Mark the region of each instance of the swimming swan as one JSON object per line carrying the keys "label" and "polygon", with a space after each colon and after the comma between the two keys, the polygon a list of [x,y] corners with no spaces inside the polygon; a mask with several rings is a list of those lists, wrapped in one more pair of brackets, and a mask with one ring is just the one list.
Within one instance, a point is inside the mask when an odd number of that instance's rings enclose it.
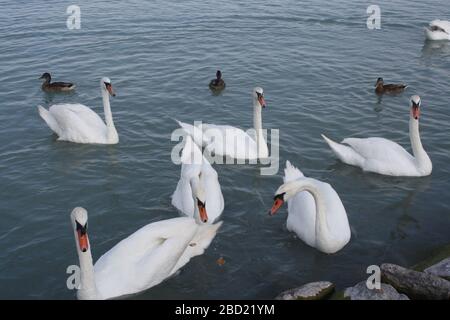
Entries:
{"label": "swimming swan", "polygon": [[235,159],[250,159],[267,158],[269,155],[267,144],[264,137],[262,127],[262,118],[261,111],[266,106],[264,97],[263,88],[257,87],[252,90],[253,104],[253,112],[254,134],[249,134],[238,128],[224,125],[202,124],[195,126],[185,123],[179,122],[180,126],[185,130],[187,134],[191,135],[197,145],[201,146],[205,146],[210,153],[220,156],[228,156]]}
{"label": "swimming swan", "polygon": [[419,130],[419,122],[421,101],[419,96],[415,95],[411,97],[411,107],[409,125],[409,132],[413,156],[398,144],[390,140],[376,137],[362,139],[358,138],[347,138],[343,140],[341,144],[335,142],[323,135],[322,136],[335,154],[341,161],[347,164],[357,166],[368,172],[372,172],[392,176],[404,176],[417,177],[430,175],[432,171],[432,163],[421,142]]}
{"label": "swimming swan", "polygon": [[288,201],[288,208],[287,229],[296,233],[298,237],[310,246],[315,248],[322,252],[331,254],[336,252],[343,248],[349,241],[351,237],[351,233],[345,208],[335,190],[328,184],[315,179],[305,177],[301,171],[286,161],[284,184],[276,191],[273,206],[269,215],[274,215],[284,202]]}
{"label": "swimming swan", "polygon": [[140,292],[157,285],[188,263],[191,258],[203,254],[215,236],[222,222],[213,225],[207,224],[198,225],[193,218],[181,217],[160,221],[148,224],[121,241],[100,257],[94,265],[92,260],[91,249],[87,231],[88,215],[84,208],[78,207],[71,212],[71,219],[76,242],[76,247],[79,259],[81,285],[77,292],[78,299],[109,299],[128,295]]}
{"label": "swimming swan", "polygon": [[[200,217],[202,221],[212,223],[216,221],[222,213],[224,208],[224,201],[217,173],[205,157],[204,158],[198,146],[193,142],[191,137],[187,134],[185,146],[182,151],[181,163],[182,162],[180,178],[175,191],[172,196],[172,204],[179,210],[188,216],[196,218],[194,214],[196,205],[200,205],[206,209],[207,215],[207,219]],[[192,196],[193,192],[196,196],[194,199]]]}
{"label": "swimming swan", "polygon": [[40,115],[44,120],[53,132],[57,134],[59,141],[66,141],[78,143],[93,144],[117,144],[119,139],[112,116],[109,99],[109,95],[115,96],[110,79],[104,76],[100,81],[106,125],[96,112],[81,104],[59,104],[51,106],[48,111],[43,106],[38,106],[38,110]]}

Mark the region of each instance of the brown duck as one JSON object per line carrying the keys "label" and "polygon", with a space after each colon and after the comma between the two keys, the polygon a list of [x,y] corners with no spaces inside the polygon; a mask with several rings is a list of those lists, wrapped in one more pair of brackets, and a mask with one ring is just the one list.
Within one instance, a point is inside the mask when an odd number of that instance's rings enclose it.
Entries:
{"label": "brown duck", "polygon": [[220,91],[224,89],[225,87],[225,83],[223,79],[222,80],[222,75],[220,70],[217,70],[216,75],[216,79],[211,80],[209,84],[209,88],[214,91]]}
{"label": "brown duck", "polygon": [[43,74],[42,75],[39,79],[44,79],[44,81],[42,85],[42,90],[46,91],[47,92],[64,92],[71,91],[75,89],[75,85],[73,83],[61,82],[55,82],[51,83],[51,75],[47,72]]}
{"label": "brown duck", "polygon": [[381,78],[378,78],[375,87],[375,91],[377,94],[392,93],[399,93],[403,91],[407,86],[408,85],[402,84],[384,84],[383,78],[379,77]]}

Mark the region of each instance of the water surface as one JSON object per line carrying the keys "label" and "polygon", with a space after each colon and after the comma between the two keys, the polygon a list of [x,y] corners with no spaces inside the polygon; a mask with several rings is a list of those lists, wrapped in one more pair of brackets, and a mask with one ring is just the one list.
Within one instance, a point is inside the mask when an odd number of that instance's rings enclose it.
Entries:
{"label": "water surface", "polygon": [[[89,210],[90,239],[95,260],[120,240],[147,223],[179,216],[169,202],[179,177],[179,167],[170,161],[170,152],[176,143],[170,141],[170,133],[177,127],[174,118],[191,123],[195,120],[247,128],[252,127],[251,90],[256,84],[264,88],[268,106],[263,112],[263,127],[280,129],[280,149],[281,163],[288,159],[307,175],[331,183],[340,195],[346,208],[352,231],[352,241],[338,254],[325,255],[309,247],[286,230],[286,208],[273,217],[267,216],[274,192],[282,181],[282,167],[276,176],[260,176],[258,166],[216,166],[226,203],[221,230],[204,255],[195,258],[175,277],[134,298],[144,299],[195,298],[227,299],[272,298],[281,291],[313,280],[331,280],[343,289],[365,278],[367,265],[391,262],[408,266],[425,257],[431,249],[449,242],[450,172],[449,168],[450,90],[450,48],[448,43],[424,43],[423,27],[434,18],[450,18],[450,10],[445,0],[434,0],[421,3],[408,1],[377,1],[382,10],[382,30],[368,30],[366,25],[368,1],[261,1],[257,0],[241,1],[76,1],[82,12],[81,30],[67,30],[66,25],[66,1],[31,1],[0,1],[0,179],[0,298],[73,299],[76,294],[66,288],[66,266],[78,263],[69,216],[72,207],[83,206]],[[326,132],[332,138],[379,136],[391,139],[410,149],[408,131],[409,97],[412,93],[421,95],[423,103],[421,122],[422,141],[433,162],[433,175],[425,178],[394,178],[362,173],[359,169],[339,164],[319,135]],[[110,77],[117,93],[111,104],[121,143],[113,146],[80,145],[58,142],[38,115],[36,106],[65,102],[80,102],[103,114],[98,81],[103,76]],[[77,92],[67,95],[47,95],[41,91],[38,77],[44,72],[51,72],[56,80],[71,81],[77,83]],[[375,81],[380,75],[387,81],[407,82],[409,87],[406,94],[380,99],[373,92]],[[219,67],[228,86],[222,95],[212,96],[207,85]],[[225,266],[215,264],[218,257],[225,257]]]}

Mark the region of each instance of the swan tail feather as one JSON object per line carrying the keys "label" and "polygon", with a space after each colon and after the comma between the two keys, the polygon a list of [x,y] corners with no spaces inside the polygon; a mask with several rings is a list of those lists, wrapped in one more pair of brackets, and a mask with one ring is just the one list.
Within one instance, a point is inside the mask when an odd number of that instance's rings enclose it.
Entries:
{"label": "swan tail feather", "polygon": [[361,165],[364,160],[357,152],[350,147],[336,142],[327,137],[323,134],[322,133],[322,138],[324,139],[335,154],[339,160],[340,159],[343,162],[352,165]]}
{"label": "swan tail feather", "polygon": [[41,117],[47,124],[52,131],[59,135],[60,129],[58,124],[54,117],[53,117],[49,111],[40,105],[39,104],[38,109],[39,114]]}
{"label": "swan tail feather", "polygon": [[303,173],[297,168],[291,164],[289,160],[286,161],[286,166],[284,171],[285,173],[284,180],[283,178],[284,182],[285,183],[296,180],[300,178],[304,177]]}

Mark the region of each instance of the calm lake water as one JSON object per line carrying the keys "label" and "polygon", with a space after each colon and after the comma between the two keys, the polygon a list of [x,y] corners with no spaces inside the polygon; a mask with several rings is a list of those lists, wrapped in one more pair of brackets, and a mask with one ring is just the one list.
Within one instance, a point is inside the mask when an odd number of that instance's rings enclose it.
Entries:
{"label": "calm lake water", "polygon": [[[179,178],[180,167],[171,162],[170,153],[176,143],[169,139],[176,126],[174,118],[191,123],[195,120],[252,128],[251,88],[258,85],[264,88],[268,106],[263,112],[263,127],[280,129],[280,154],[282,165],[288,159],[307,175],[331,183],[339,194],[347,210],[352,232],[351,242],[337,254],[325,255],[309,247],[285,229],[286,207],[273,217],[267,215],[275,190],[282,183],[283,166],[275,176],[260,176],[258,165],[216,166],[225,199],[222,228],[204,255],[195,258],[175,277],[135,297],[145,299],[228,299],[274,298],[280,291],[314,280],[331,280],[343,289],[367,277],[365,271],[368,265],[389,262],[409,266],[426,257],[430,250],[450,242],[450,139],[450,45],[446,43],[424,43],[423,27],[434,18],[450,19],[448,1],[377,1],[382,11],[381,30],[368,30],[366,25],[368,1],[248,1],[75,1],[81,8],[81,30],[66,29],[66,8],[71,1],[0,1],[0,298],[54,299],[75,299],[75,292],[66,288],[66,266],[78,263],[69,215],[74,206],[84,206],[90,213],[90,236],[94,260],[120,240],[147,223],[179,216],[169,200]],[[410,150],[408,132],[409,96],[419,93],[423,103],[421,122],[422,141],[433,162],[433,174],[425,178],[393,178],[370,174],[338,162],[319,135],[326,132],[332,138],[380,136],[394,140]],[[109,76],[118,95],[110,102],[121,143],[113,146],[80,145],[58,142],[38,115],[36,106],[79,101],[103,115],[98,79]],[[41,91],[39,75],[51,71],[56,81],[74,81],[78,88],[74,94],[49,96]],[[409,83],[409,89],[402,95],[380,99],[373,93],[375,81],[380,75],[388,81]],[[208,83],[219,67],[228,86],[222,95],[214,96],[209,92]],[[226,261],[222,267],[215,262],[220,256]]]}

